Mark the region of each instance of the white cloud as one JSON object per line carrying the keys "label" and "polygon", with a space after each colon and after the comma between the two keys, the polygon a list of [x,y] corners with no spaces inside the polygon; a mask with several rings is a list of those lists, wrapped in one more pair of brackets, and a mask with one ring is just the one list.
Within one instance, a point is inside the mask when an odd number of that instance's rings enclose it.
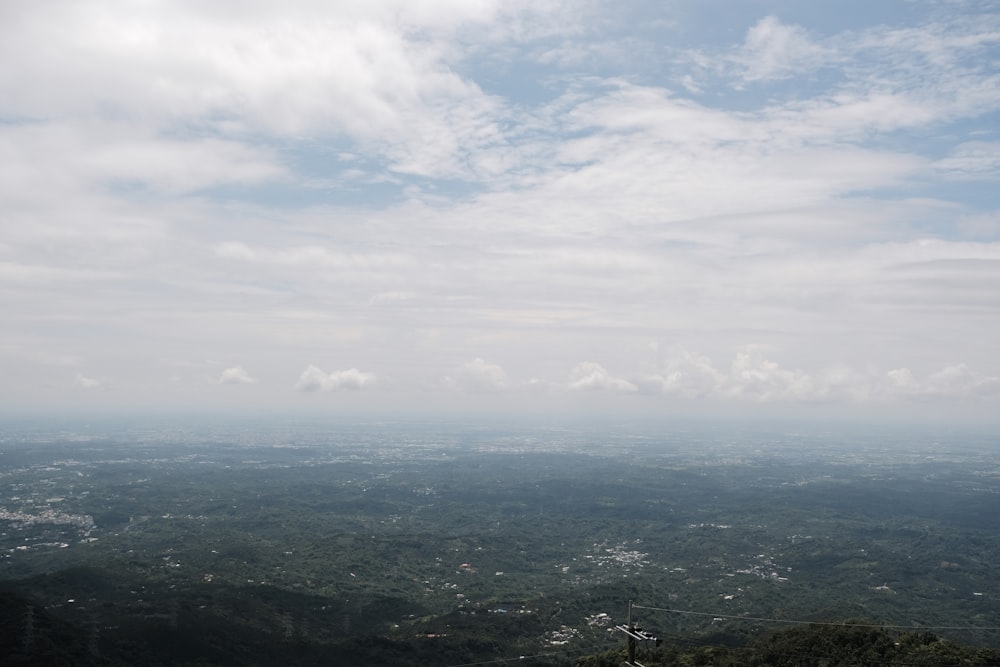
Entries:
{"label": "white cloud", "polygon": [[[116,189],[143,189],[163,194],[178,195],[225,185],[253,185],[287,178],[287,171],[270,151],[241,142],[219,138],[181,139],[162,137],[147,129],[103,121],[68,121],[58,120],[0,126],[0,156],[6,184],[0,192],[16,193],[16,188],[45,187],[78,194],[83,188]],[[51,164],[59,164],[59,173],[54,175],[48,170]]]}
{"label": "white cloud", "polygon": [[445,385],[457,388],[470,393],[492,393],[505,390],[508,386],[507,374],[501,366],[489,363],[480,357],[463,364],[454,371],[453,375],[445,378]]}
{"label": "white cloud", "polygon": [[813,373],[800,369],[788,369],[767,358],[759,345],[750,345],[737,352],[728,373],[718,370],[707,357],[675,349],[663,360],[664,372],[643,375],[636,381],[642,391],[673,397],[791,404],[829,402],[855,405],[929,397],[956,399],[994,396],[1000,393],[1000,378],[972,370],[965,364],[952,364],[936,371],[919,380],[909,368],[895,368],[880,375],[870,370],[860,371],[843,364]]}
{"label": "white cloud", "polygon": [[946,367],[929,375],[926,382],[930,393],[953,397],[984,397],[1000,395],[1000,377],[994,376],[988,376],[969,368],[966,364],[962,363]]}
{"label": "white cloud", "polygon": [[543,379],[535,377],[532,377],[522,384],[522,388],[529,393],[534,394],[541,394],[548,393],[557,387],[554,384]]}
{"label": "white cloud", "polygon": [[764,401],[775,400],[807,400],[816,395],[812,379],[800,369],[790,370],[781,368],[777,363],[764,357],[763,350],[758,346],[752,345],[737,353],[733,362],[725,391],[728,396],[743,397]]}
{"label": "white cloud", "polygon": [[907,368],[899,368],[888,371],[886,375],[891,384],[892,388],[903,393],[916,393],[919,389],[919,385],[912,372]]}
{"label": "white cloud", "polygon": [[81,167],[94,178],[101,178],[112,183],[137,184],[172,193],[183,193],[207,189],[221,185],[252,185],[287,178],[287,173],[274,156],[259,148],[254,148],[238,142],[215,139],[204,139],[193,141],[173,141],[156,138],[140,138],[134,141],[119,142],[94,151]]}
{"label": "white cloud", "polygon": [[96,389],[101,387],[104,385],[100,380],[86,376],[81,373],[78,373],[75,378],[75,382],[77,386],[86,390]]}
{"label": "white cloud", "polygon": [[881,374],[870,369],[858,370],[842,363],[813,373],[800,369],[788,369],[767,358],[759,345],[750,345],[737,352],[728,373],[718,370],[707,357],[676,349],[663,362],[664,372],[643,375],[636,381],[642,391],[671,397],[793,404],[822,402],[856,405],[905,401],[915,398],[984,399],[1000,395],[1000,377],[973,370],[966,364],[952,364],[919,378],[907,367],[895,368]]}
{"label": "white cloud", "polygon": [[919,379],[907,368],[894,369],[887,373],[892,391],[902,396],[917,397],[933,397],[953,399],[980,399],[1000,396],[1000,376],[989,375],[973,370],[963,363],[950,365],[930,373],[923,380]]}
{"label": "white cloud", "polygon": [[660,363],[662,370],[657,373],[644,375],[637,382],[645,392],[660,393],[670,397],[761,402],[789,402],[845,399],[863,392],[863,379],[845,367],[835,368],[815,377],[800,369],[790,370],[767,358],[762,347],[758,345],[748,345],[737,352],[727,372],[718,369],[707,356],[682,349],[671,349]]}
{"label": "white cloud", "polygon": [[951,177],[972,180],[988,180],[995,181],[1000,175],[1000,142],[990,142],[981,141],[963,143],[956,147],[948,157],[935,162],[934,167]]}
{"label": "white cloud", "polygon": [[650,393],[659,393],[687,398],[708,398],[717,397],[721,389],[726,383],[726,377],[713,364],[707,356],[691,353],[683,349],[671,349],[661,364],[661,371],[645,375],[635,381],[642,391]]}
{"label": "white cloud", "polygon": [[748,30],[738,61],[743,70],[743,78],[748,81],[755,81],[785,78],[799,72],[814,68],[830,55],[828,50],[812,42],[801,26],[784,24],[776,17],[770,15],[760,20]]}
{"label": "white cloud", "polygon": [[569,388],[573,390],[588,391],[602,390],[623,393],[634,393],[638,391],[638,387],[625,379],[612,376],[604,367],[597,363],[586,361],[578,364],[570,371]]}
{"label": "white cloud", "polygon": [[[42,7],[13,11],[0,50],[5,61],[30,52],[32,58],[18,58],[22,67],[0,70],[0,94],[7,98],[7,112],[29,118],[51,118],[55,108],[65,117],[106,117],[172,130],[178,125],[238,138],[261,132],[288,137],[346,137],[386,156],[398,172],[468,178],[472,173],[467,156],[498,141],[496,119],[501,102],[452,70],[448,42],[452,30],[491,20],[501,11],[499,3],[429,4],[442,12],[379,3],[370,11],[359,11],[344,4],[293,3],[279,13],[254,8],[238,14],[190,4],[150,6],[141,10],[128,3],[111,2],[86,11],[64,4],[55,15]],[[153,158],[171,145],[122,146],[99,158],[113,166],[124,160],[141,170],[158,169],[156,160],[136,161],[144,155]],[[205,164],[186,159],[196,175],[212,166],[212,155]],[[525,10],[509,4],[503,11],[515,15]],[[219,141],[215,148],[224,154],[226,147]]]}
{"label": "white cloud", "polygon": [[380,271],[409,265],[414,261],[402,253],[370,252],[343,252],[335,248],[316,245],[297,246],[283,249],[261,248],[252,248],[241,242],[230,241],[219,244],[215,249],[216,255],[222,258],[282,266]]}
{"label": "white cloud", "polygon": [[313,365],[309,365],[303,372],[295,387],[298,391],[309,392],[322,392],[355,391],[372,388],[376,385],[377,379],[373,373],[362,372],[355,368],[327,373]]}
{"label": "white cloud", "polygon": [[218,384],[250,384],[258,382],[241,366],[235,366],[224,370],[218,380]]}

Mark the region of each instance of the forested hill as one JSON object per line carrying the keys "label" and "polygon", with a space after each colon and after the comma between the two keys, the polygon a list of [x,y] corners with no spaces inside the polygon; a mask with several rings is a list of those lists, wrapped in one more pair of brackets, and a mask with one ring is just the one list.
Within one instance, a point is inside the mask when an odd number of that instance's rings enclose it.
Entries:
{"label": "forested hill", "polygon": [[[490,638],[480,635],[478,646],[468,646],[469,639],[430,646],[425,642],[411,642],[372,637],[334,643],[286,641],[272,637],[250,636],[229,627],[227,632],[183,625],[169,629],[153,621],[145,627],[102,626],[97,633],[95,628],[60,620],[20,595],[0,593],[0,618],[4,630],[0,635],[0,653],[4,665],[33,666],[99,665],[109,667],[140,664],[153,665],[307,665],[344,664],[446,666],[460,664],[470,654],[482,654]],[[1000,649],[965,646],[944,640],[929,632],[894,633],[881,628],[847,625],[810,625],[780,631],[741,647],[708,646],[675,636],[658,646],[642,646],[637,659],[647,667],[688,666],[830,667],[845,666],[939,666],[1000,665]],[[521,659],[518,664],[537,667],[620,667],[627,657],[623,648],[582,658],[553,652],[544,657]]]}
{"label": "forested hill", "polygon": [[[1000,665],[1000,649],[966,646],[942,639],[930,632],[894,633],[871,625],[846,623],[842,625],[814,624],[779,631],[740,647],[696,645],[683,639],[662,642],[660,646],[640,648],[636,659],[647,667],[701,666],[710,667],[776,667],[941,666]],[[621,667],[627,655],[623,648],[578,660],[574,667]]]}

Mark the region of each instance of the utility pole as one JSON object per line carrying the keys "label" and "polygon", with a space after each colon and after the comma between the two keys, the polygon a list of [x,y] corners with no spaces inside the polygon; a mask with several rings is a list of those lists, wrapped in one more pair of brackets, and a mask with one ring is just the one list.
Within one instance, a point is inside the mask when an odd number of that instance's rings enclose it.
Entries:
{"label": "utility pole", "polygon": [[650,633],[633,624],[632,617],[632,601],[630,600],[628,606],[627,620],[626,624],[614,626],[616,629],[626,634],[627,638],[627,656],[626,667],[646,667],[636,660],[636,650],[639,641],[653,641],[658,643],[657,638]]}
{"label": "utility pole", "polygon": [[24,623],[23,632],[23,647],[25,653],[29,653],[32,651],[34,640],[34,630],[35,610],[33,605],[29,603],[27,607]]}
{"label": "utility pole", "polygon": [[96,662],[100,656],[99,641],[100,643],[100,630],[99,619],[95,613],[90,620],[88,643],[88,649],[90,656],[92,662]]}

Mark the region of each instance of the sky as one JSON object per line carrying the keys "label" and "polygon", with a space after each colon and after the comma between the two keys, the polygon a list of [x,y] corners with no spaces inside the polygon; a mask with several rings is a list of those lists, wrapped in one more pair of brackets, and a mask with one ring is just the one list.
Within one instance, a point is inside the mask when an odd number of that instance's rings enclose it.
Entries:
{"label": "sky", "polygon": [[815,414],[989,419],[1000,411],[1000,8],[995,0],[614,0],[372,0],[366,1],[40,0],[0,3],[0,402],[8,413],[143,409],[330,412],[431,410],[686,415]]}

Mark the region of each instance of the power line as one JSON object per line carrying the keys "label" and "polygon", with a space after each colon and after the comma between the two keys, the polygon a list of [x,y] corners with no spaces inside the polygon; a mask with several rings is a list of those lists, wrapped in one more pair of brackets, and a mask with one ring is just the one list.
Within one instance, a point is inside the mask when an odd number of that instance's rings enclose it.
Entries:
{"label": "power line", "polygon": [[[980,626],[911,626],[857,623],[812,621],[763,617],[739,616],[633,604],[631,608],[645,610],[724,619],[800,625],[865,628],[914,631],[933,630],[998,631],[1000,627]],[[449,665],[448,667],[484,667],[488,665],[499,665],[527,660],[590,653],[600,647],[590,647],[561,651],[555,651],[505,658],[498,658],[481,661]],[[749,647],[734,647],[700,642],[696,639],[678,636],[670,638],[670,643],[677,645],[685,645],[691,648],[716,648],[740,652],[749,652],[753,650]],[[866,662],[873,665],[916,665],[928,663],[902,663],[898,661],[881,661],[868,659]],[[784,657],[793,657],[819,659],[820,656],[784,652],[780,654]]]}
{"label": "power line", "polygon": [[[765,617],[743,616],[632,604],[630,608],[652,611],[730,620],[751,621],[780,624],[863,628],[916,631],[931,630],[967,631],[1000,631],[1000,626],[945,626],[889,625],[885,624],[814,621]],[[548,652],[505,658],[498,658],[474,662],[449,665],[448,667],[482,667],[488,665],[499,665],[533,659],[563,656],[591,652],[598,647]],[[686,644],[690,647],[707,647],[724,648],[728,650],[749,651],[749,647],[728,647],[702,643],[692,639],[677,637],[671,643]],[[798,654],[782,654],[788,657],[817,657]],[[874,664],[911,664],[897,662],[883,663],[868,661]]]}
{"label": "power line", "polygon": [[755,621],[761,622],[805,625],[874,628],[919,631],[924,630],[977,631],[1000,631],[1000,626],[938,626],[896,625],[813,621],[733,615],[656,607],[633,604],[631,608],[649,610],[730,620]]}
{"label": "power line", "polygon": [[[710,643],[705,643],[678,637],[672,639],[670,644],[674,646],[681,646],[689,649],[706,648],[717,649],[734,654],[741,653],[750,656],[764,652],[770,657],[775,657],[817,660],[829,658],[831,654],[821,655],[800,652],[776,651],[769,647],[761,649],[750,646],[744,646],[736,647]],[[904,662],[894,658],[888,659],[880,659],[872,657],[867,657],[862,660],[862,664],[871,666],[884,665],[895,667],[944,667],[953,663],[933,663],[922,660],[918,662]],[[968,662],[963,664],[995,667],[996,662]]]}
{"label": "power line", "polygon": [[[748,645],[740,646],[723,645],[681,635],[671,636],[661,637],[665,643],[671,646],[688,650],[709,648],[724,651],[730,654],[742,654],[748,656],[764,653],[770,657],[793,658],[803,660],[819,660],[830,657],[829,653],[824,655],[784,650],[776,650],[771,646],[757,647]],[[865,657],[861,663],[873,667],[883,665],[895,667],[942,667],[952,663],[937,663],[929,662],[925,659],[917,662],[904,662],[897,658],[881,659],[874,657]],[[911,626],[888,626],[861,624],[814,623],[803,621],[815,625],[829,625],[843,627],[853,627],[887,629],[898,627],[912,629]],[[994,661],[988,662],[968,662],[963,664],[982,666],[994,666],[998,664]],[[647,609],[660,611],[664,609],[654,607],[641,607]],[[638,604],[633,608],[640,608]]]}
{"label": "power line", "polygon": [[627,620],[626,624],[615,625],[615,629],[624,633],[627,637],[627,659],[625,663],[626,667],[644,667],[636,661],[636,654],[639,641],[654,641],[658,646],[661,641],[651,634],[643,630],[634,624],[632,620],[632,614],[633,604],[630,599],[628,609]]}

